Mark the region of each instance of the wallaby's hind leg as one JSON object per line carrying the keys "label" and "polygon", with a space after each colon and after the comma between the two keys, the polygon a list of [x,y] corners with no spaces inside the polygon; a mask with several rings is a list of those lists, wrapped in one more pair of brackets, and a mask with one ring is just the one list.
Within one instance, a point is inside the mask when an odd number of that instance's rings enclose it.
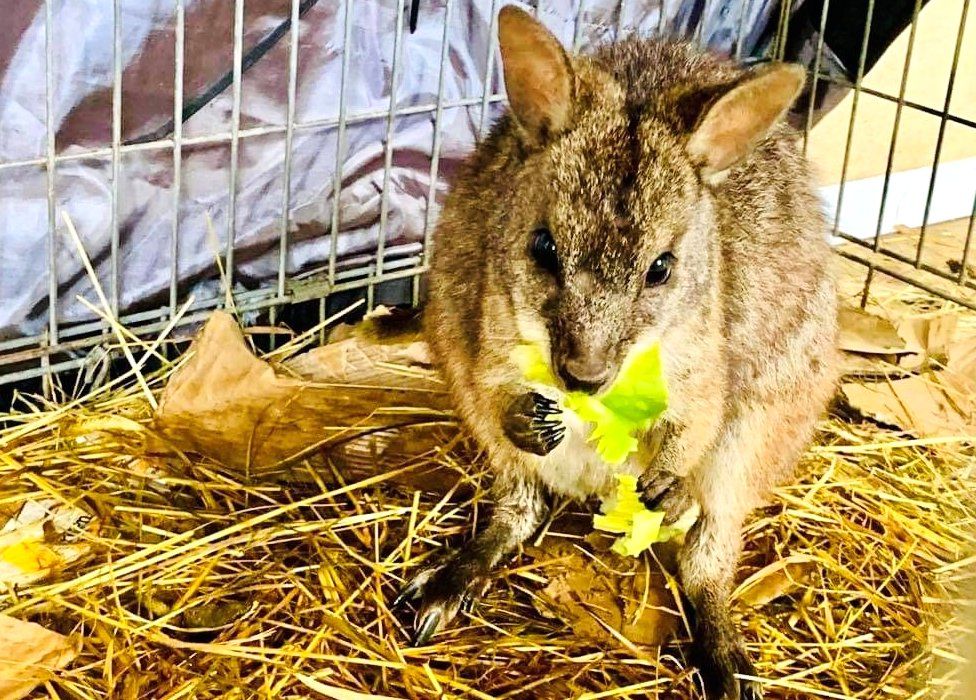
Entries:
{"label": "wallaby's hind leg", "polygon": [[701,507],[701,516],[688,535],[681,555],[680,572],[683,588],[695,612],[694,645],[698,665],[710,700],[755,700],[762,697],[762,686],[759,682],[738,680],[734,674],[756,676],[730,615],[729,600],[742,547],[742,528],[747,515],[763,501],[772,488],[791,479],[797,459],[812,434],[820,405],[786,400],[741,413],[722,432],[715,445],[688,481]]}
{"label": "wallaby's hind leg", "polygon": [[446,626],[456,615],[458,611],[468,609],[487,587],[491,570],[505,556],[522,544],[542,523],[548,511],[542,489],[536,482],[508,472],[497,474],[493,487],[495,505],[487,527],[451,557],[432,567],[423,571],[403,588],[391,607],[395,608],[412,599],[420,599],[415,625],[413,644],[425,644],[436,631]]}
{"label": "wallaby's hind leg", "polygon": [[729,607],[729,598],[741,547],[740,543],[742,518],[723,513],[704,512],[688,534],[681,557],[680,571],[682,586],[692,605],[694,618],[693,635],[693,656],[702,678],[708,700],[757,700],[763,696],[758,683],[738,680],[734,674],[755,675],[755,671],[743,647],[740,636],[731,619]]}

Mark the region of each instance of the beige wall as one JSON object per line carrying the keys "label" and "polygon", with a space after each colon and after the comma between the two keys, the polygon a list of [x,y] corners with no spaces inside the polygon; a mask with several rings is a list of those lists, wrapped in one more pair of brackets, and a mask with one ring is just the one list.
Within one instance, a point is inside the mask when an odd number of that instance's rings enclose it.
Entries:
{"label": "beige wall", "polygon": [[[964,0],[933,0],[920,12],[905,99],[942,111]],[[859,98],[847,175],[847,180],[865,178],[885,173],[896,108],[895,103],[862,93]],[[839,183],[851,114],[853,95],[849,95],[820,121],[810,134],[809,154],[817,166],[822,184]],[[932,166],[940,119],[906,107],[902,113],[893,165],[895,171]],[[976,3],[972,3],[969,10],[950,108],[950,113],[976,121]],[[909,30],[907,28],[864,79],[866,87],[898,96],[907,51]],[[940,162],[976,157],[976,129],[947,122]],[[884,3],[879,3],[878,11],[883,11]]]}

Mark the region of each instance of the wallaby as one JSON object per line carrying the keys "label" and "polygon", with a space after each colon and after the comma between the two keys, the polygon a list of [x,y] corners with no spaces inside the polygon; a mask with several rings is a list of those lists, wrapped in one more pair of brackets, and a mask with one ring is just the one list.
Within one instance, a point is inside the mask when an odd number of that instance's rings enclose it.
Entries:
{"label": "wallaby", "polygon": [[807,164],[797,149],[795,132],[780,121],[805,83],[803,69],[774,63],[748,71],[686,44],[634,39],[603,47],[590,56],[570,56],[539,21],[509,5],[499,12],[499,41],[510,108],[467,161],[453,185],[436,228],[425,322],[431,345],[465,427],[487,453],[493,472],[494,509],[488,526],[458,553],[409,582],[396,603],[420,598],[415,641],[422,644],[483,592],[493,566],[527,539],[546,517],[548,493],[579,498],[609,494],[613,473],[596,455],[584,429],[561,422],[553,402],[527,388],[510,356],[515,345],[528,342],[542,345],[565,389],[598,393],[610,385],[628,354],[659,341],[670,399],[666,412],[622,469],[639,476],[648,505],[666,510],[670,522],[696,501],[701,515],[687,535],[680,557],[680,581],[693,608],[695,657],[708,698],[760,698],[761,685],[735,676],[756,674],[729,616],[729,597],[740,552],[742,521],[773,487],[787,480],[834,388],[836,362],[836,302],[826,230]]}

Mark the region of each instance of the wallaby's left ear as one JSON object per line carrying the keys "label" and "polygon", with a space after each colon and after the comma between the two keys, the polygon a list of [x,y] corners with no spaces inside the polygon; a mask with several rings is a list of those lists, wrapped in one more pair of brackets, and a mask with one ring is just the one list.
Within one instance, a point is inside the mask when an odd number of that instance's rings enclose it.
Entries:
{"label": "wallaby's left ear", "polygon": [[513,5],[506,5],[499,13],[498,35],[507,94],[512,113],[521,129],[523,140],[530,148],[543,147],[552,138],[567,130],[571,124],[574,102],[574,77],[569,59],[556,37],[528,13]]}
{"label": "wallaby's left ear", "polygon": [[805,71],[801,66],[789,64],[770,64],[754,70],[710,106],[700,118],[687,143],[687,151],[700,168],[704,179],[713,181],[720,179],[726,170],[744,158],[783,116],[799,94],[805,82]]}

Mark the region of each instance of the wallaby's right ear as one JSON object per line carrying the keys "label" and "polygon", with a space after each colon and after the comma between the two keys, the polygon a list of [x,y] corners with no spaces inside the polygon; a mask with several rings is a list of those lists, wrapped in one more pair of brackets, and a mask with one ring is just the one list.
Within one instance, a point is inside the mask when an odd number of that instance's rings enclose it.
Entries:
{"label": "wallaby's right ear", "polygon": [[711,104],[700,118],[687,143],[688,153],[699,166],[706,181],[718,181],[728,169],[745,157],[785,114],[803,88],[805,77],[805,70],[798,65],[782,64],[770,64],[746,74],[742,80]]}
{"label": "wallaby's right ear", "polygon": [[499,12],[498,35],[504,70],[504,78],[511,111],[521,129],[526,145],[533,148],[543,146],[552,138],[569,128],[572,118],[575,82],[569,58],[556,38],[545,27],[529,14],[514,5],[507,5]]}

